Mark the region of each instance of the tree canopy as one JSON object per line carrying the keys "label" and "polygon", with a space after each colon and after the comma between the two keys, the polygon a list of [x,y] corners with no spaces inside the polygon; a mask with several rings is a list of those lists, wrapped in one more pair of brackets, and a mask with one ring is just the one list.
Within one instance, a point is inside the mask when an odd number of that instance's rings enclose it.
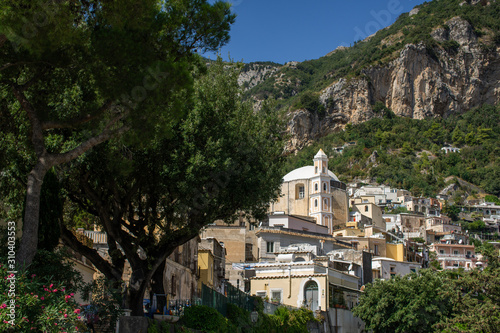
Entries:
{"label": "tree canopy", "polygon": [[[197,236],[202,227],[217,220],[231,221],[244,213],[259,218],[265,216],[270,201],[277,197],[281,183],[282,149],[281,132],[283,128],[271,108],[265,107],[255,114],[250,105],[241,102],[237,80],[238,72],[234,66],[224,64],[220,60],[210,65],[206,74],[198,73],[192,102],[186,103],[186,117],[172,128],[172,135],[156,141],[148,147],[133,145],[126,146],[113,140],[96,148],[82,158],[59,170],[65,180],[63,184],[75,212],[82,210],[94,216],[102,230],[107,233],[110,261],[100,256],[98,252],[79,242],[68,226],[63,229],[63,239],[65,243],[91,260],[98,269],[113,281],[121,281],[125,259],[129,262],[132,270],[128,302],[134,313],[141,313],[143,292],[154,274],[176,247]],[[66,217],[77,215],[70,212]]]}
{"label": "tree canopy", "polygon": [[[14,215],[20,210],[16,203],[25,202],[22,240],[16,259],[20,263],[30,263],[36,253],[40,204],[41,186],[45,175],[52,167],[67,163],[99,144],[127,132],[127,140],[146,142],[164,134],[177,122],[192,91],[192,70],[199,59],[195,54],[196,50],[215,50],[229,40],[228,30],[235,17],[227,3],[217,2],[210,4],[205,0],[175,0],[117,1],[97,0],[28,2],[19,0],[1,0],[0,5],[0,52],[1,136],[0,163],[2,170],[2,192],[8,193],[5,203],[10,204],[9,213]],[[12,191],[21,183],[25,190]],[[25,201],[19,199],[24,194]]]}
{"label": "tree canopy", "polygon": [[374,333],[383,332],[498,332],[500,321],[499,309],[500,303],[500,270],[498,250],[490,250],[485,252],[488,259],[488,266],[483,270],[477,269],[470,271],[434,271],[430,269],[425,269],[415,273],[385,281],[377,280],[372,284],[367,285],[364,293],[360,298],[360,303],[353,309],[353,313],[364,321],[368,329],[372,329]]}

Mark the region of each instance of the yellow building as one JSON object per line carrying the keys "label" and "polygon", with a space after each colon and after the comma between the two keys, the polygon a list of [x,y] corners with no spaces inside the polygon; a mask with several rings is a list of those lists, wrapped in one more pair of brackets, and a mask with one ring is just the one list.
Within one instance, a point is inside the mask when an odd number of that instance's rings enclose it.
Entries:
{"label": "yellow building", "polygon": [[405,248],[403,243],[399,243],[395,244],[387,243],[386,246],[386,257],[398,261],[405,261]]}
{"label": "yellow building", "polygon": [[312,253],[299,252],[295,253],[281,253],[275,263],[264,263],[255,265],[255,277],[251,277],[251,294],[264,298],[270,301],[296,307],[304,306],[314,311],[319,310],[325,311],[334,307],[341,307],[349,309],[357,303],[359,293],[358,289],[359,278],[334,269],[332,264],[327,257],[317,257],[313,259]]}
{"label": "yellow building", "polygon": [[199,275],[198,286],[198,290],[201,290],[202,283],[206,285],[211,288],[215,287],[214,286],[214,256],[209,249],[198,249],[198,269]]}

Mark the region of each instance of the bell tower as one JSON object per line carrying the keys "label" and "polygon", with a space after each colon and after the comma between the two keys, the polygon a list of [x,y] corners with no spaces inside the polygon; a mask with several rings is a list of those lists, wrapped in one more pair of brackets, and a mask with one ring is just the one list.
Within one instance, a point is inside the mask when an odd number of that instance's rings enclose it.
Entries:
{"label": "bell tower", "polygon": [[310,211],[309,215],[316,218],[316,223],[320,225],[327,226],[330,233],[332,233],[333,223],[332,196],[330,186],[331,177],[328,170],[328,157],[321,148],[313,158],[314,168],[314,175],[311,179],[310,189]]}

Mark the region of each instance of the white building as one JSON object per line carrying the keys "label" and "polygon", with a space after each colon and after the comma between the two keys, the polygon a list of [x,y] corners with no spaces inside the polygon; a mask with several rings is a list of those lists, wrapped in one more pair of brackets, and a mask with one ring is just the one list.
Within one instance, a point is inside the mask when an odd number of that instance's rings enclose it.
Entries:
{"label": "white building", "polygon": [[396,203],[398,200],[398,190],[385,185],[366,185],[356,190],[353,195],[354,198],[362,197],[367,196],[373,196],[375,204],[383,206],[389,204]]}
{"label": "white building", "polygon": [[446,147],[442,147],[441,150],[445,152],[445,154],[452,153],[456,153],[460,152],[460,148],[455,147],[451,147],[447,146]]}
{"label": "white building", "polygon": [[397,261],[393,259],[389,258],[380,257],[376,257],[372,259],[372,264],[373,278],[376,279],[388,280],[397,275],[402,276],[409,274],[413,272],[417,272],[420,268],[420,264],[415,262],[409,262]]}

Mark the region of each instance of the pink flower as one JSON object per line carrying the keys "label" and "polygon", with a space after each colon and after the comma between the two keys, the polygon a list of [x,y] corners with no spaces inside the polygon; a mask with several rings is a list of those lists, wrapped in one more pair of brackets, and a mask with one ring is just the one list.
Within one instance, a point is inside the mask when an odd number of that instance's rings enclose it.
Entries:
{"label": "pink flower", "polygon": [[43,295],[42,297],[40,297],[41,300],[45,300],[44,299]]}
{"label": "pink flower", "polygon": [[49,288],[52,288],[53,286],[53,284],[50,284]]}
{"label": "pink flower", "polygon": [[7,307],[7,306],[4,302],[0,307],[2,309]]}
{"label": "pink flower", "polygon": [[80,314],[81,310],[79,309],[75,309],[74,312],[76,314]]}
{"label": "pink flower", "polygon": [[64,314],[64,318],[67,318],[69,316],[66,314]]}
{"label": "pink flower", "polygon": [[53,292],[57,292],[58,290],[59,289],[54,289]]}

